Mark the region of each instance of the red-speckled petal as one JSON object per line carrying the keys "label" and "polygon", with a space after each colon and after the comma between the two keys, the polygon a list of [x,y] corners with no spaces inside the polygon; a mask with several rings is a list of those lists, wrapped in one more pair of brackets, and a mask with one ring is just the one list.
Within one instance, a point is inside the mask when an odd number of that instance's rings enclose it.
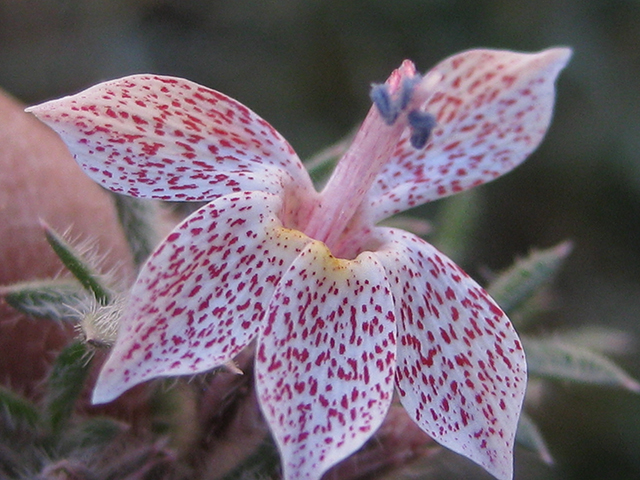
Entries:
{"label": "red-speckled petal", "polygon": [[292,148],[272,126],[242,104],[218,92],[183,79],[149,75],[135,75],[97,85],[75,95],[52,101],[27,109],[55,130],[63,139],[85,172],[108,189],[133,196],[185,201],[206,201],[235,191],[250,190],[280,193],[283,183],[294,183],[302,189],[312,189],[308,175]]}
{"label": "red-speckled petal", "polygon": [[285,480],[319,479],[326,470],[358,449],[378,429],[391,403],[394,379],[396,339],[392,296],[382,267],[371,253],[363,253],[354,260],[335,259],[322,242],[313,242],[307,246],[282,279],[269,306],[267,325],[260,336],[256,364],[258,394],[261,405],[281,452]]}
{"label": "red-speckled petal", "polygon": [[418,424],[439,443],[473,460],[501,480],[512,479],[514,438],[526,386],[526,361],[520,341],[508,318],[482,288],[449,259],[418,237],[400,230],[375,229],[383,245],[376,253],[387,271],[390,284],[394,292],[398,321],[397,388],[403,405]]}
{"label": "red-speckled petal", "polygon": [[281,277],[310,239],[301,233],[283,227],[278,217],[282,207],[282,199],[260,192],[242,192],[222,197],[201,208],[185,220],[165,239],[142,269],[125,310],[117,340],[110,357],[102,369],[93,396],[94,403],[108,402],[133,386],[152,377],[198,373],[220,365],[231,359],[254,338],[263,325],[262,320],[274,290]]}
{"label": "red-speckled petal", "polygon": [[509,171],[519,164],[539,145],[547,130],[551,119],[555,97],[554,81],[568,61],[572,51],[565,48],[556,48],[533,54],[529,54],[492,50],[471,50],[448,58],[435,67],[416,88],[430,89],[428,99],[419,108],[435,116],[438,123],[427,146],[417,150],[409,143],[410,129],[406,129],[397,145],[393,158],[381,172],[371,189],[364,207],[372,210],[372,215],[375,221],[423,203],[458,192],[489,181]]}

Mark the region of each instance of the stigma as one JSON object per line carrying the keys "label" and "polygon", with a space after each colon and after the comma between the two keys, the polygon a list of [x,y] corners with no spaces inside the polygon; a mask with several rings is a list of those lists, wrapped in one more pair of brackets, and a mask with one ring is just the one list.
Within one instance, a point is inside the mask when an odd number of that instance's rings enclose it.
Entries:
{"label": "stigma", "polygon": [[[412,76],[404,78],[400,84],[399,89],[392,94],[388,84],[373,84],[370,93],[370,97],[385,123],[390,126],[399,121],[407,121],[408,125],[411,130],[410,141],[411,145],[416,149],[421,149],[425,147],[437,122],[435,116],[428,112],[422,111],[416,108],[409,110],[416,89],[423,78],[420,74],[416,74]],[[404,115],[407,110],[409,111]]]}

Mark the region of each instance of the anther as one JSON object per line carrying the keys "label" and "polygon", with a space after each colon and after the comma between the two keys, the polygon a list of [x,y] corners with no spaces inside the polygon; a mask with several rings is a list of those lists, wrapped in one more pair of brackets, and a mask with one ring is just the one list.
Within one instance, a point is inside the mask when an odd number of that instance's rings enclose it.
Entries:
{"label": "anther", "polygon": [[393,125],[398,117],[400,111],[396,102],[393,101],[389,92],[389,87],[385,84],[373,84],[370,93],[371,99],[376,106],[381,116],[388,125]]}
{"label": "anther", "polygon": [[407,116],[408,121],[412,129],[412,133],[410,138],[410,142],[413,147],[417,149],[422,149],[428,141],[434,127],[436,126],[437,122],[434,116],[430,113],[414,110],[409,112]]}
{"label": "anther", "polygon": [[398,102],[398,106],[400,111],[404,110],[409,104],[412,98],[415,87],[420,83],[423,77],[419,74],[416,74],[411,77],[405,78],[403,79]]}

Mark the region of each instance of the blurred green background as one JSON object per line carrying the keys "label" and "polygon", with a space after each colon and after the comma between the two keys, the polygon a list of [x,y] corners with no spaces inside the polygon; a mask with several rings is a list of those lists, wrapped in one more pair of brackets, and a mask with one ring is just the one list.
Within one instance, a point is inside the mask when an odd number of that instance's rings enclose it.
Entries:
{"label": "blurred green background", "polygon": [[[457,51],[480,46],[533,51],[560,44],[574,48],[574,58],[560,78],[555,120],[543,145],[525,164],[506,177],[481,188],[483,214],[471,240],[472,254],[465,259],[465,267],[478,276],[485,270],[500,270],[533,247],[547,247],[571,238],[575,248],[554,288],[553,309],[540,327],[545,332],[562,331],[577,325],[599,325],[628,331],[632,339],[640,340],[640,0],[421,0],[235,0],[231,1],[87,0],[1,0],[0,5],[0,87],[29,104],[75,92],[100,81],[132,73],[151,72],[181,76],[222,91],[248,105],[275,126],[304,158],[348,133],[363,118],[369,106],[368,89],[372,81],[380,82],[405,58],[411,58],[422,71]],[[640,479],[640,396],[620,391],[555,384],[547,388],[541,407],[532,412],[546,436],[557,465],[549,469],[521,451],[517,458],[517,478],[582,479]],[[640,379],[640,351],[636,349],[617,360],[635,377]],[[455,478],[475,478],[477,471],[450,469]],[[424,210],[431,214],[438,204]]]}

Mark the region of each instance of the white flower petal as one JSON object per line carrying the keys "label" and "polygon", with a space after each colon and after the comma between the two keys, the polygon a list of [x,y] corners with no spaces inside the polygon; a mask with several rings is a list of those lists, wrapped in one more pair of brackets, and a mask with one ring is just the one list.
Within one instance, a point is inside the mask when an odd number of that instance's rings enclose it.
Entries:
{"label": "white flower petal", "polygon": [[555,48],[532,54],[493,50],[472,50],[455,55],[443,61],[428,73],[416,89],[424,88],[430,90],[420,110],[436,116],[437,124],[425,149],[415,149],[410,143],[411,129],[407,127],[398,142],[392,158],[380,172],[368,195],[368,201],[363,206],[374,222],[421,204],[462,191],[492,180],[516,167],[534,151],[542,140],[550,124],[555,98],[554,84],[557,76],[569,59],[571,52],[568,48]]}
{"label": "white flower petal", "polygon": [[206,201],[231,192],[257,190],[280,194],[284,184],[292,184],[301,189],[313,189],[309,177],[292,148],[274,128],[245,106],[225,95],[184,79],[151,75],[135,75],[99,84],[75,95],[52,101],[27,109],[52,128],[61,136],[85,172],[108,189],[133,196],[184,201]]}
{"label": "white flower petal", "polygon": [[267,325],[261,334],[256,359],[257,388],[261,405],[281,452],[285,480],[319,479],[326,470],[358,449],[378,428],[386,414],[392,400],[396,342],[392,296],[382,267],[372,253],[364,253],[354,260],[336,259],[321,242],[313,242],[307,246],[282,278],[269,307]]}
{"label": "white flower petal", "polygon": [[429,435],[444,446],[473,460],[501,480],[512,479],[514,438],[526,387],[526,362],[521,343],[508,318],[483,289],[449,259],[418,237],[400,230],[377,229],[376,233],[382,244],[376,254],[388,272],[388,279],[394,292],[398,322],[397,386],[402,403],[413,418]]}
{"label": "white flower petal", "polygon": [[282,208],[282,198],[259,192],[242,192],[222,197],[201,208],[189,217],[166,238],[143,267],[124,312],[116,344],[99,377],[93,396],[93,403],[106,403],[133,386],[153,377],[198,373],[226,363],[251,341],[262,327],[262,320],[272,295],[282,275],[310,239],[297,231],[283,228],[278,216]]}

